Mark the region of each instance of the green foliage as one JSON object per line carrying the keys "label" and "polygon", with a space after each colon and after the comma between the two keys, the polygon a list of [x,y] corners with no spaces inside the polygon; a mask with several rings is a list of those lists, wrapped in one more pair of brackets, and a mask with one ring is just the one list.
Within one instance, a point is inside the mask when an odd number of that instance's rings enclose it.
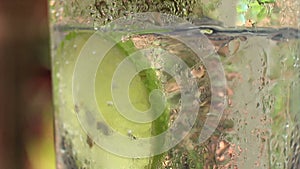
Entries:
{"label": "green foliage", "polygon": [[241,15],[246,19],[250,19],[256,22],[259,22],[268,17],[271,17],[272,8],[267,4],[274,3],[275,3],[275,0],[240,0],[236,8],[237,13]]}

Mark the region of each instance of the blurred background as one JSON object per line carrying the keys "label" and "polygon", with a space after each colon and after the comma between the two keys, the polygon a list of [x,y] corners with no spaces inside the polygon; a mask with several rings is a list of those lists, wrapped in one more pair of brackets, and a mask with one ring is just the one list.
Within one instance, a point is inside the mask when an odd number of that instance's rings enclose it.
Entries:
{"label": "blurred background", "polygon": [[50,57],[47,0],[19,0],[13,1],[1,0],[0,3],[0,101],[0,169],[55,169],[55,164],[53,134],[53,118],[51,90]]}

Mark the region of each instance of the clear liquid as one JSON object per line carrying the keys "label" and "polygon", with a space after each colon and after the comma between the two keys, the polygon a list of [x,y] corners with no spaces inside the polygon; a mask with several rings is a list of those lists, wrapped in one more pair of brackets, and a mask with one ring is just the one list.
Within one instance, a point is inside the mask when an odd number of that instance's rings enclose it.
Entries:
{"label": "clear liquid", "polygon": [[[185,1],[176,0],[164,1],[127,1],[98,1],[94,2],[58,1],[50,1],[51,20],[53,24],[52,40],[53,68],[53,80],[55,103],[57,168],[138,168],[177,168],[242,168],[300,168],[299,151],[299,108],[297,104],[300,96],[299,39],[299,1],[280,1],[239,1],[233,0],[229,2],[197,0]],[[159,88],[167,98],[168,104],[164,114],[156,121],[144,124],[137,124],[127,120],[115,110],[116,104],[113,100],[110,91],[112,73],[119,64],[127,57],[129,52],[148,48],[161,48],[185,61],[191,70],[185,73],[197,80],[200,108],[192,129],[182,141],[171,149],[162,154],[147,158],[125,158],[106,151],[98,144],[101,139],[119,132],[132,142],[159,134],[171,127],[180,114],[181,93],[182,85],[176,83],[174,77],[158,69],[148,72],[142,72],[135,77],[129,88],[129,99],[133,102],[134,107],[140,110],[147,110],[150,105],[148,100],[149,90]],[[89,108],[90,98],[81,98],[81,101],[73,102],[72,79],[75,67],[75,63],[84,45],[100,26],[132,13],[157,11],[177,16],[190,21],[197,26],[190,27],[183,21],[170,16],[161,19],[160,15],[152,15],[142,22],[134,22],[128,24],[129,19],[117,20],[116,29],[123,29],[132,24],[135,29],[144,28],[144,32],[132,33],[121,40],[127,43],[114,46],[106,55],[105,64],[98,66],[95,83],[95,93],[98,107]],[[211,87],[219,85],[212,82],[212,77],[208,68],[187,45],[175,38],[186,35],[193,31],[199,31],[197,35],[186,40],[191,42],[198,41],[204,36],[198,36],[199,32],[206,34],[207,38],[202,39],[205,43],[198,45],[204,53],[213,49],[220,60],[224,70],[227,84],[225,93],[218,93],[219,97],[226,96],[227,105],[222,114],[220,121],[212,121],[210,126],[218,126],[208,139],[199,144],[199,136],[207,119],[211,117],[209,109],[213,102],[212,97],[213,93]],[[163,147],[161,143],[155,140],[145,151],[157,151]],[[95,112],[97,108],[102,109],[109,124],[99,121],[98,116]],[[221,27],[221,22],[201,19],[204,15],[222,20],[227,28]],[[152,65],[160,65],[161,53],[155,53],[158,60],[150,58]],[[126,143],[113,140],[110,145],[126,147]],[[89,58],[102,52],[95,49],[90,51]],[[166,31],[173,35],[167,36],[161,32]],[[94,131],[100,134],[95,136],[89,132]],[[117,87],[122,88],[122,84],[113,84]],[[292,29],[283,29],[283,25]],[[90,89],[85,85],[80,87]],[[242,26],[239,30],[236,26]],[[103,43],[99,47],[107,45]],[[89,69],[89,65],[83,68]],[[134,146],[132,152],[136,152]],[[272,29],[278,27],[282,29]],[[178,131],[178,135],[183,134]]]}
{"label": "clear liquid", "polygon": [[[91,123],[95,123],[103,133],[109,134],[112,127],[130,139],[137,139],[141,137],[149,137],[161,126],[154,126],[154,123],[145,124],[141,127],[136,124],[131,124],[123,120],[117,121],[118,115],[107,114],[110,126],[94,122],[94,117],[90,115],[83,105],[79,103],[74,105],[71,96],[71,77],[77,55],[83,45],[93,32],[89,31],[71,32],[58,32],[63,40],[55,50],[55,54],[53,58],[54,78],[54,88],[56,111],[56,139],[58,166],[65,168],[119,168],[123,167],[128,168],[209,168],[213,167],[222,168],[297,168],[299,164],[299,135],[298,131],[299,119],[299,109],[297,105],[300,87],[299,80],[300,73],[299,62],[299,42],[297,38],[279,41],[272,40],[267,36],[261,36],[243,35],[244,39],[239,38],[240,35],[234,35],[231,41],[213,42],[216,50],[220,56],[227,80],[227,87],[228,103],[217,128],[209,139],[201,144],[197,144],[199,133],[207,116],[211,99],[210,82],[204,66],[203,74],[199,76],[199,88],[202,92],[199,97],[202,102],[196,123],[190,133],[184,140],[164,154],[149,158],[138,158],[130,159],[118,156],[107,152],[98,146],[94,141],[82,128],[76,116],[78,112],[83,113],[83,117],[89,118]],[[204,64],[200,61],[195,61],[195,57],[185,45],[171,38],[148,34],[138,35],[128,37],[136,48],[147,48],[154,44],[162,46],[166,51],[174,53],[188,62],[191,69]],[[170,105],[168,121],[162,123],[170,127],[180,108],[180,96],[178,92],[180,88],[173,78],[166,74],[158,79],[164,82],[163,90],[168,97]],[[149,106],[147,100],[141,101],[134,97],[146,97],[142,95],[135,96],[134,91],[146,94],[147,90],[138,76],[132,84],[134,86],[132,98],[140,101],[135,105],[140,109],[145,109]],[[114,48],[107,56],[107,65],[117,65],[126,57],[120,49]],[[96,87],[106,82],[104,75],[111,76],[109,72],[113,72],[113,67],[101,68],[101,64],[98,73],[102,73],[103,79],[99,76],[96,81]],[[110,99],[105,99],[104,95],[97,95],[98,101],[105,103],[108,110],[114,106]],[[196,73],[201,73],[198,68]],[[212,36],[209,40],[215,40]],[[155,41],[156,37],[161,41]],[[187,52],[191,55],[186,57]],[[139,86],[139,90],[134,90]]]}

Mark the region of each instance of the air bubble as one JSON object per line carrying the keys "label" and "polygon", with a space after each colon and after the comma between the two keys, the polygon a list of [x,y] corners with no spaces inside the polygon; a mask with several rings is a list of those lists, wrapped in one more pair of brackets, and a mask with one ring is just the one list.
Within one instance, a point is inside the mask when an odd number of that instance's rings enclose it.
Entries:
{"label": "air bubble", "polygon": [[112,101],[108,101],[105,103],[109,106],[113,106],[113,102]]}
{"label": "air bubble", "polygon": [[132,134],[132,130],[127,130],[127,134],[129,135]]}

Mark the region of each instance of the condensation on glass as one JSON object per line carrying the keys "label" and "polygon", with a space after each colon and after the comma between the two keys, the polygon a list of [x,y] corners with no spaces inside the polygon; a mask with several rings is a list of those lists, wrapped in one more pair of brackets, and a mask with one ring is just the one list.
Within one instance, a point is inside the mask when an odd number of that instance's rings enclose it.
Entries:
{"label": "condensation on glass", "polygon": [[[300,125],[300,107],[298,103],[300,99],[300,62],[299,1],[257,1],[259,5],[263,6],[267,14],[263,20],[258,18],[260,10],[255,14],[258,23],[249,12],[240,12],[236,6],[255,8],[252,1],[234,0],[230,2],[218,0],[213,1],[199,0],[168,0],[164,1],[152,0],[85,1],[71,0],[50,0],[49,5],[52,39],[52,59],[55,112],[57,168],[101,168],[102,166],[136,168],[194,169],[224,168],[235,168],[239,169],[250,168],[295,169],[300,168]],[[202,144],[197,143],[198,136],[209,111],[211,95],[209,77],[203,64],[200,60],[196,60],[194,54],[183,44],[168,37],[159,36],[153,33],[128,37],[138,50],[153,45],[162,45],[164,49],[174,53],[178,56],[186,59],[193,71],[191,74],[199,78],[199,86],[201,106],[196,123],[188,136],[176,146],[162,155],[148,159],[125,159],[108,154],[99,158],[98,153],[106,154],[81,127],[76,117],[77,113],[84,113],[90,122],[95,124],[95,128],[104,135],[112,134],[111,128],[104,123],[94,120],[89,110],[84,105],[71,103],[71,84],[74,61],[86,40],[101,26],[121,17],[140,12],[158,12],[170,14],[186,19],[198,26],[207,25],[204,29],[198,29],[211,41],[220,57],[227,81],[227,106],[217,128],[211,137]],[[171,106],[168,126],[177,116],[180,99],[178,95],[179,86],[167,76],[162,76],[159,80],[165,83],[164,92],[168,95]],[[131,129],[126,129],[127,135],[130,139],[138,139]],[[108,108],[115,106],[111,100],[106,100]],[[225,26],[235,26],[240,23],[242,28],[229,28]],[[157,25],[161,21],[153,19]],[[241,23],[234,21],[240,19]],[[119,159],[117,163],[114,158]]]}

